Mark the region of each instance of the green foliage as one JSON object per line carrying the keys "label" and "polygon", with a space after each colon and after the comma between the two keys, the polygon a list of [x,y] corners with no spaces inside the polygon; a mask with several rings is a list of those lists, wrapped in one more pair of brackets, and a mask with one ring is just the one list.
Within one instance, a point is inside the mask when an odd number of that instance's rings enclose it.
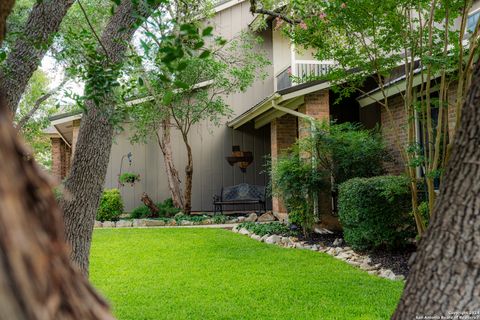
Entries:
{"label": "green foliage", "polygon": [[285,154],[271,164],[271,185],[273,194],[281,196],[285,201],[289,214],[290,222],[301,226],[305,235],[311,232],[315,219],[313,207],[313,195],[327,187],[326,181],[330,175],[334,178],[333,190],[337,189],[338,184],[355,177],[369,177],[384,174],[383,162],[389,160],[389,156],[380,134],[375,130],[362,130],[360,126],[351,123],[335,124],[329,124],[316,122],[310,137],[301,139]]}
{"label": "green foliage", "polygon": [[[21,134],[32,150],[35,160],[46,169],[51,169],[51,143],[49,137],[43,132],[50,124],[49,117],[53,115],[57,110],[54,99],[51,97],[42,103],[33,116],[20,129]],[[19,104],[15,118],[15,122],[17,123],[30,112],[37,102],[37,100],[47,93],[50,81],[46,74],[40,70],[35,71]]]}
{"label": "green foliage", "polygon": [[[419,204],[418,209],[420,214],[423,218],[423,220],[425,223],[426,227],[428,227],[428,224],[430,219],[429,206],[427,201],[423,201]],[[413,218],[413,212],[412,214],[412,220]]]}
{"label": "green foliage", "polygon": [[[174,216],[182,210],[173,206],[173,202],[171,198],[168,198],[162,202],[155,203],[159,211],[159,216],[162,218],[168,218]],[[151,213],[148,207],[143,204],[142,205],[132,210],[130,214],[130,218],[135,219],[147,218],[151,217]]]}
{"label": "green foliage", "polygon": [[381,175],[385,173],[383,165],[391,159],[381,135],[378,129],[370,130],[362,129],[361,125],[346,122],[348,123],[336,124],[316,123],[316,129],[313,133],[313,137],[307,138],[300,142],[304,151],[315,150],[317,162],[320,168],[327,171],[332,175],[334,181],[333,190],[336,190],[338,185],[350,179],[357,177],[371,177]]}
{"label": "green foliage", "polygon": [[181,210],[180,208],[176,208],[173,203],[173,201],[171,198],[167,198],[164,202],[158,204],[158,208],[160,209],[160,216],[171,217],[180,212]]}
{"label": "green foliage", "polygon": [[[139,219],[146,218],[150,217],[151,213],[148,207],[143,204],[142,205],[132,210],[129,216],[132,219]],[[158,207],[158,204],[157,205]]]}
{"label": "green foliage", "polygon": [[412,209],[409,181],[405,176],[381,176],[370,178],[355,178],[347,181],[339,186],[339,217],[343,228],[345,241],[356,250],[367,250],[383,248],[391,250],[401,248],[407,245],[409,239],[415,237],[415,225],[410,213]]}
{"label": "green foliage", "polygon": [[279,157],[270,163],[271,169],[269,171],[271,176],[270,183],[270,187],[272,194],[282,197],[289,212],[294,212],[298,219],[305,235],[309,234],[313,228],[314,218],[315,220],[313,206],[314,194],[319,192],[325,185],[325,173],[312,167],[312,161],[303,157],[301,146],[297,144]]}
{"label": "green foliage", "polygon": [[244,228],[251,232],[252,232],[260,236],[269,235],[279,235],[286,236],[295,235],[294,231],[290,230],[288,226],[280,222],[261,223],[249,222],[244,222],[240,224],[239,223],[238,228]]}
{"label": "green foliage", "polygon": [[135,173],[125,172],[119,176],[119,181],[122,185],[128,183],[132,185],[137,182],[140,181],[140,175]]}
{"label": "green foliage", "polygon": [[225,222],[229,219],[224,215],[220,214],[215,214],[212,218],[213,223],[218,224],[222,224],[227,223]]}
{"label": "green foliage", "polygon": [[119,219],[119,217],[123,212],[123,203],[119,189],[105,189],[102,195],[97,213],[96,220],[101,221],[115,221]]}

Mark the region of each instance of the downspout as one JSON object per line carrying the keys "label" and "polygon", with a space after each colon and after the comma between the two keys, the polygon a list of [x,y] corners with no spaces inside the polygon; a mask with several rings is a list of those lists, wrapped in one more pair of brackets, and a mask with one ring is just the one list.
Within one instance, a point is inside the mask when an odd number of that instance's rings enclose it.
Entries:
{"label": "downspout", "polygon": [[[312,117],[297,111],[293,110],[277,105],[276,101],[272,99],[272,107],[275,109],[297,117],[305,120],[309,122],[311,126],[311,137],[314,138],[317,132],[317,128],[315,124],[316,119]],[[314,211],[315,219],[319,219],[319,202],[318,193],[315,193],[313,197],[314,207]],[[312,171],[313,173],[317,167],[316,150],[312,150],[312,155],[311,159]],[[315,146],[311,147],[315,149]]]}

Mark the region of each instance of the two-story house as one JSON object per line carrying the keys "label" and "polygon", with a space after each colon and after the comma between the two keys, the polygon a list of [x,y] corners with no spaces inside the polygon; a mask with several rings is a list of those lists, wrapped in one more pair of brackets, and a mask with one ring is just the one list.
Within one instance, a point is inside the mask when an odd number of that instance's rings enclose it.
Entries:
{"label": "two-story house", "polygon": [[[192,205],[193,211],[213,211],[212,198],[224,186],[229,186],[244,182],[257,185],[266,185],[268,177],[264,172],[265,157],[269,155],[273,158],[301,137],[309,134],[309,122],[305,117],[338,122],[360,122],[368,129],[380,124],[385,141],[395,149],[389,121],[381,107],[368,96],[353,95],[339,104],[332,103],[338,98],[327,81],[312,81],[304,83],[293,83],[290,76],[321,75],[331,67],[332,61],[317,61],[310,51],[295,47],[283,33],[275,28],[275,21],[268,17],[251,15],[249,1],[241,0],[220,1],[215,8],[215,16],[208,22],[215,28],[215,33],[230,40],[242,31],[250,29],[263,39],[262,48],[272,63],[267,69],[268,77],[255,83],[246,92],[230,96],[227,100],[234,112],[234,117],[225,120],[225,124],[217,127],[205,122],[197,126],[191,133],[191,138],[195,163]],[[128,129],[117,135],[112,149],[105,188],[117,187],[120,169],[140,173],[141,181],[133,186],[122,187],[121,191],[127,211],[139,205],[141,194],[146,191],[153,199],[160,200],[169,197],[162,155],[154,140],[144,144],[130,144]],[[52,118],[51,134],[53,153],[53,173],[61,178],[68,174],[70,159],[73,153],[81,119],[81,114],[64,114]],[[253,162],[244,173],[236,166],[231,167],[225,158],[231,154],[233,146],[239,146],[242,151],[250,151],[253,155]],[[400,86],[396,85],[388,93],[391,100],[396,121],[405,121],[402,111],[403,103],[400,94]],[[185,163],[185,153],[179,136],[174,134],[172,141],[174,146],[175,160],[180,171]],[[327,194],[321,196],[319,208],[324,220],[329,221],[332,209],[331,197]],[[280,199],[274,199],[267,205],[275,213],[283,217],[286,211]],[[388,168],[391,173],[403,172],[403,166],[399,161]],[[265,19],[268,27],[257,31],[253,27],[258,23],[258,19]],[[477,22],[480,11],[474,10],[470,16],[469,25]],[[126,162],[126,155],[131,152],[132,163]],[[391,83],[402,81],[400,76]],[[378,90],[373,87],[371,94]],[[478,2],[474,8],[480,8]]]}

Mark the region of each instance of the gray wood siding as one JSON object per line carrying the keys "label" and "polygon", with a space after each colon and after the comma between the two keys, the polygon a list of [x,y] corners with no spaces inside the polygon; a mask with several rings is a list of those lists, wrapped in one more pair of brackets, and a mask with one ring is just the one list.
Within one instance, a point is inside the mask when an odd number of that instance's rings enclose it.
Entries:
{"label": "gray wood siding", "polygon": [[[212,200],[213,195],[219,193],[222,187],[244,182],[260,185],[266,185],[267,177],[262,172],[266,155],[270,154],[270,135],[268,126],[258,130],[248,129],[234,131],[224,125],[212,128],[204,122],[193,130],[190,137],[192,144],[194,163],[194,176],[192,198],[192,207],[194,211],[213,211]],[[111,153],[109,166],[105,183],[105,188],[116,188],[118,184],[118,178],[122,156],[132,151],[132,165],[125,157],[123,165],[123,172],[134,172],[140,174],[141,181],[133,186],[127,185],[120,188],[126,211],[130,211],[141,204],[140,199],[143,192],[148,193],[154,201],[162,201],[170,196],[167,184],[162,155],[156,141],[152,139],[146,144],[130,144],[129,139],[131,132],[128,128],[123,132],[117,135]],[[254,155],[254,161],[247,169],[247,173],[242,173],[238,166],[231,167],[224,158],[231,154],[232,142],[241,146],[241,150],[252,151]],[[172,138],[174,149],[174,159],[183,182],[186,155],[183,145],[179,135],[175,133]],[[252,209],[252,207],[238,206],[234,209],[241,210]]]}
{"label": "gray wood siding", "polygon": [[[225,119],[224,123],[218,128],[207,122],[196,125],[190,132],[190,139],[193,151],[194,171],[192,198],[192,211],[213,211],[212,200],[213,195],[219,193],[222,187],[244,182],[260,185],[266,185],[266,177],[262,172],[266,154],[270,154],[270,130],[268,126],[258,130],[254,130],[253,126],[234,131],[225,125],[229,119]],[[147,192],[154,201],[162,201],[170,196],[166,179],[163,157],[156,141],[152,139],[146,144],[130,144],[129,139],[131,132],[128,128],[117,135],[112,149],[108,171],[105,183],[105,188],[116,188],[118,184],[118,177],[122,155],[132,152],[133,156],[132,166],[128,166],[128,160],[124,161],[123,170],[139,173],[141,177],[141,181],[132,187],[128,185],[121,188],[126,211],[130,211],[141,204],[140,199],[142,193]],[[218,13],[208,22],[214,26],[216,36],[220,35],[228,40],[237,36],[242,30],[246,30],[254,17],[249,13],[249,2],[246,1]],[[234,112],[232,118],[244,112],[273,92],[273,64],[267,68],[268,76],[265,80],[256,81],[245,93],[240,93],[227,97],[226,100]],[[247,169],[247,173],[242,173],[238,166],[232,167],[227,163],[225,157],[231,154],[232,145],[240,145],[241,150],[254,152],[254,161]],[[172,143],[175,163],[183,181],[186,158],[186,154],[184,145],[179,134],[172,130]],[[258,35],[264,39],[261,49],[266,52],[268,58],[272,61],[272,38],[271,31],[266,31]],[[250,209],[243,207],[236,207],[235,209]]]}

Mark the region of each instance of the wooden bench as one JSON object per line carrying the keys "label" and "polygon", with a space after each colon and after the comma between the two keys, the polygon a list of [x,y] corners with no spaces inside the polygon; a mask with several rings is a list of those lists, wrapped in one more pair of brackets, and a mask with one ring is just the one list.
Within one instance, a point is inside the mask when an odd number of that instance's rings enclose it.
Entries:
{"label": "wooden bench", "polygon": [[232,205],[259,204],[261,209],[265,212],[266,211],[265,190],[266,192],[265,186],[260,186],[252,185],[245,183],[227,187],[222,187],[220,195],[214,195],[213,199],[214,209],[215,214],[219,212],[223,214],[223,205]]}

